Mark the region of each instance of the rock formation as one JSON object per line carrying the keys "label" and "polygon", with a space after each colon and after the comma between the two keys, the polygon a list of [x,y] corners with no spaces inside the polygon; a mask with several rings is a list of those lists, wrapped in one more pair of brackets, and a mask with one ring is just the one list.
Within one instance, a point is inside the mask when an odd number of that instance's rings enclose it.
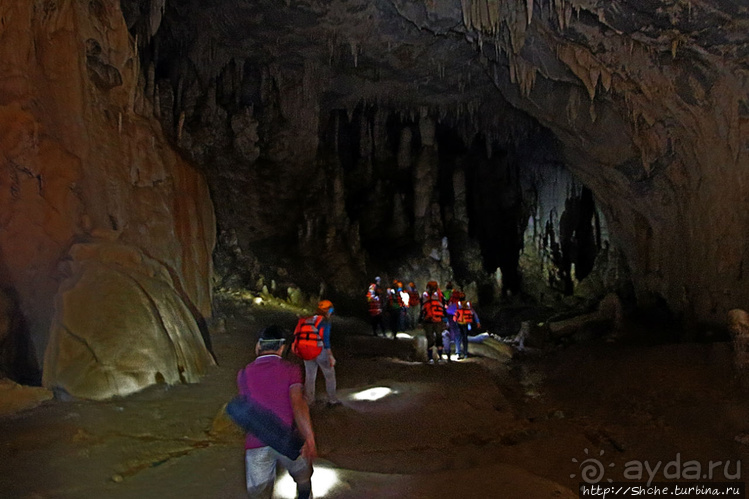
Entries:
{"label": "rock formation", "polygon": [[17,378],[25,371],[44,366],[44,385],[80,396],[100,398],[126,394],[162,379],[166,382],[193,381],[212,360],[198,330],[198,320],[211,314],[211,257],[215,235],[213,208],[203,176],[181,159],[166,143],[158,123],[147,113],[135,112],[143,99],[136,45],[128,32],[117,2],[98,0],[83,3],[71,1],[7,2],[0,8],[0,65],[0,166],[0,278],[15,300],[14,319],[31,345],[26,367],[9,366],[7,374]]}

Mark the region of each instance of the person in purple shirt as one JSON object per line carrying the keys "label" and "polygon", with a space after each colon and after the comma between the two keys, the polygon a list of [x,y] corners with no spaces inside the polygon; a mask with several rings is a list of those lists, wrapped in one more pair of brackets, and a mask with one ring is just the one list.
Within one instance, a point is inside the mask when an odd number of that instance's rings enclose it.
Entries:
{"label": "person in purple shirt", "polygon": [[308,406],[304,397],[301,369],[296,365],[282,359],[281,355],[285,345],[285,335],[283,329],[278,326],[272,325],[262,330],[256,348],[257,358],[238,373],[237,382],[240,394],[251,397],[258,405],[274,414],[285,424],[291,428],[295,425],[305,442],[297,459],[292,460],[264,443],[256,436],[251,433],[247,433],[245,446],[246,482],[249,497],[268,498],[272,496],[276,474],[276,468],[279,463],[287,470],[296,483],[298,497],[304,499],[310,497],[311,489],[312,462],[316,457],[315,439]]}

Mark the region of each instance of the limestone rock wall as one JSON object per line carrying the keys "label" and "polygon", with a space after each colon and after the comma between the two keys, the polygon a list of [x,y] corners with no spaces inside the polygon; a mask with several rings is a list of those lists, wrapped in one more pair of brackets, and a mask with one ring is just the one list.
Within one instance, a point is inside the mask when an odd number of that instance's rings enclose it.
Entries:
{"label": "limestone rock wall", "polygon": [[[2,287],[11,290],[32,349],[31,362],[44,369],[44,384],[94,399],[129,392],[157,381],[156,371],[170,384],[181,377],[190,382],[212,361],[200,336],[195,337],[197,319],[211,314],[212,253],[216,221],[204,177],[174,153],[160,132],[160,124],[146,111],[136,47],[128,32],[117,0],[25,1],[0,3],[0,238],[0,276]],[[96,254],[80,263],[70,249],[80,243],[128,247],[127,271],[121,262],[102,263]],[[118,370],[129,372],[135,363],[150,376],[133,375],[128,383],[119,381]],[[131,282],[129,287],[112,286],[117,279]],[[145,260],[160,272],[145,271]],[[137,344],[125,361],[121,353]],[[136,275],[147,274],[136,287]],[[81,355],[87,359],[80,367],[76,364]]]}
{"label": "limestone rock wall", "polygon": [[523,35],[515,44],[502,44],[503,50],[497,59],[495,50],[483,50],[499,63],[492,67],[499,90],[514,105],[528,112],[553,131],[564,145],[564,156],[571,171],[594,192],[607,219],[612,240],[627,257],[641,305],[658,296],[686,318],[721,323],[726,311],[749,301],[744,271],[749,253],[745,235],[749,226],[746,192],[749,130],[746,101],[748,74],[742,53],[746,44],[734,43],[745,35],[749,20],[747,12],[703,2],[670,4],[655,2],[637,10],[628,1],[595,2],[566,0],[552,3],[560,8],[547,10],[535,2],[533,22],[529,27],[507,26],[509,32]]}

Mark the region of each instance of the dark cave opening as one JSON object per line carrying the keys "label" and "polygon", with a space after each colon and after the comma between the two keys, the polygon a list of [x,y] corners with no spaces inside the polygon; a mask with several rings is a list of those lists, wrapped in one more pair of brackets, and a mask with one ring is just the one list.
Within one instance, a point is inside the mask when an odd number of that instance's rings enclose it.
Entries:
{"label": "dark cave opening", "polygon": [[518,267],[518,260],[522,245],[523,211],[522,198],[518,170],[521,166],[515,161],[516,157],[508,150],[495,147],[491,158],[487,158],[487,146],[485,137],[479,137],[472,143],[464,161],[465,165],[469,222],[469,234],[480,242],[483,269],[488,273],[493,274],[497,268],[501,269],[503,280],[503,291],[519,292],[521,283],[521,277]]}

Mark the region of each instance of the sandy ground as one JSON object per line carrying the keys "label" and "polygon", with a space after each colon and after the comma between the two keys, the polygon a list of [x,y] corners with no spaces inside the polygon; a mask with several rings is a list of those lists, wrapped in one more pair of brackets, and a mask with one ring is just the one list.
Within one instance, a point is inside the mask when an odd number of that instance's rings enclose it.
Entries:
{"label": "sandy ground", "polygon": [[[370,338],[367,325],[358,320],[336,318],[333,329],[339,389],[343,405],[332,409],[318,403],[311,408],[320,455],[313,481],[315,497],[345,498],[378,497],[448,498],[452,497],[573,498],[584,473],[596,479],[622,481],[634,462],[662,463],[696,461],[707,471],[710,461],[724,463],[713,468],[713,479],[722,480],[726,461],[731,478],[744,482],[744,465],[749,459],[749,402],[733,371],[728,343],[702,344],[641,345],[597,341],[542,353],[528,353],[506,360],[478,357],[448,364],[428,365],[413,360],[413,341]],[[291,328],[296,319],[292,313],[255,307],[250,315],[239,311],[227,317],[226,333],[212,336],[218,363],[199,384],[152,388],[128,398],[103,402],[47,402],[35,409],[0,418],[0,496],[17,498],[181,498],[244,497],[242,436],[221,417],[221,406],[235,394],[235,372],[252,359],[255,332],[272,321]],[[390,394],[377,400],[356,400],[357,394],[375,388],[389,388]],[[280,476],[276,497],[292,497],[284,486],[288,479]],[[322,375],[318,376],[318,394],[324,394]]]}

